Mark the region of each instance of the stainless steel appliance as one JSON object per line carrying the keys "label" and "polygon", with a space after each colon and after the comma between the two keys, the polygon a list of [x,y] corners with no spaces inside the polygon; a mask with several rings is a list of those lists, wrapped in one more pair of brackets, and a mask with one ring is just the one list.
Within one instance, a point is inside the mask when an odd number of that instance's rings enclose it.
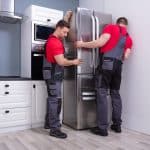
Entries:
{"label": "stainless steel appliance", "polygon": [[90,41],[98,38],[100,34],[102,29],[106,24],[111,23],[112,19],[111,15],[98,12],[90,10],[83,8],[77,8],[77,9],[73,14],[71,21],[71,30],[69,35],[65,42],[66,57],[71,58],[81,58],[84,62],[83,64],[77,67],[73,66],[67,67],[66,66],[64,74],[63,95],[63,123],[72,127],[76,129],[83,129],[92,127],[96,126],[96,100],[95,83],[94,79],[95,71],[98,65],[99,61],[99,49],[84,49],[86,48],[79,49],[75,49],[73,46],[73,42],[76,40]]}
{"label": "stainless steel appliance", "polygon": [[43,78],[42,71],[43,63],[44,49],[44,45],[49,36],[49,35],[53,33],[55,29],[53,26],[49,26],[47,25],[41,24],[36,21],[37,22],[32,22],[32,46],[31,63],[31,79],[36,80],[42,80]]}
{"label": "stainless steel appliance", "polygon": [[37,22],[32,22],[32,29],[33,27],[32,34],[32,46],[31,63],[31,79],[36,80],[42,80],[43,78],[42,71],[43,63],[44,49],[44,45],[49,36],[49,35],[53,33],[55,29],[53,26],[44,25]]}

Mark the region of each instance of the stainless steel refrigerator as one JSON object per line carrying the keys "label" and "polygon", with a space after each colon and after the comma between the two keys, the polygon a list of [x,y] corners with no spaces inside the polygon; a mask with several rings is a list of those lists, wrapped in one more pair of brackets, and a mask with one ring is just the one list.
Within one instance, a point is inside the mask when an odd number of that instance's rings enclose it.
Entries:
{"label": "stainless steel refrigerator", "polygon": [[78,49],[74,48],[74,41],[78,40],[89,41],[93,40],[98,38],[104,26],[112,22],[112,17],[110,14],[106,14],[95,11],[89,10],[85,8],[77,8],[73,15],[71,19],[70,25],[71,25],[69,36],[65,39],[65,54],[68,59],[79,58],[83,59],[83,63],[79,66],[73,66],[65,67],[64,72],[63,95],[63,123],[75,129],[83,129],[97,126],[96,125],[96,98],[95,83],[94,79],[95,71],[99,63],[99,49],[84,49],[86,48]]}

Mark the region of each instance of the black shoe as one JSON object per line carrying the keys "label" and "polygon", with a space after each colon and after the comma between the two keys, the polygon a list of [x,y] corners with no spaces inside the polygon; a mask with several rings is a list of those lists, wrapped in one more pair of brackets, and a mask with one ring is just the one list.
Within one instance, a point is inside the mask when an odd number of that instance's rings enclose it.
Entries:
{"label": "black shoe", "polygon": [[92,128],[91,131],[93,133],[97,135],[104,136],[108,136],[108,134],[107,129],[101,129],[98,127],[94,127],[96,128]]}
{"label": "black shoe", "polygon": [[44,126],[45,129],[50,129],[50,127],[48,123],[45,123]]}
{"label": "black shoe", "polygon": [[50,130],[50,136],[53,136],[57,138],[67,138],[67,134],[62,132],[60,129],[56,129],[58,130]]}
{"label": "black shoe", "polygon": [[115,124],[111,125],[111,129],[117,133],[121,133],[122,131],[121,130],[121,126],[119,125],[113,125]]}

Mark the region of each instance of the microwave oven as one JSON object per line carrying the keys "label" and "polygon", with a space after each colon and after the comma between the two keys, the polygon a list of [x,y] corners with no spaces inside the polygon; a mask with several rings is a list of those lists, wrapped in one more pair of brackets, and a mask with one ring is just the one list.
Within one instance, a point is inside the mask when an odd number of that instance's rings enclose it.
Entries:
{"label": "microwave oven", "polygon": [[39,22],[32,22],[32,44],[38,44],[43,45],[47,39],[48,39],[49,35],[53,33],[55,29],[55,26],[51,24],[46,24]]}

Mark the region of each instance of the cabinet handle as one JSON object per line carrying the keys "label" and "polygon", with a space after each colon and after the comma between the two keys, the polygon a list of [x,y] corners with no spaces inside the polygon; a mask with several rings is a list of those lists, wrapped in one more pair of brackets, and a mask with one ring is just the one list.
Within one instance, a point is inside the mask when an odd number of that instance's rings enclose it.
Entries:
{"label": "cabinet handle", "polygon": [[7,114],[11,111],[8,110],[6,110],[5,113]]}
{"label": "cabinet handle", "polygon": [[37,85],[33,84],[33,88],[36,88],[36,86]]}
{"label": "cabinet handle", "polygon": [[9,92],[5,92],[5,95],[9,94]]}
{"label": "cabinet handle", "polygon": [[7,85],[6,83],[5,87],[9,87],[8,83]]}
{"label": "cabinet handle", "polygon": [[52,21],[50,20],[52,19],[47,19],[48,22]]}

